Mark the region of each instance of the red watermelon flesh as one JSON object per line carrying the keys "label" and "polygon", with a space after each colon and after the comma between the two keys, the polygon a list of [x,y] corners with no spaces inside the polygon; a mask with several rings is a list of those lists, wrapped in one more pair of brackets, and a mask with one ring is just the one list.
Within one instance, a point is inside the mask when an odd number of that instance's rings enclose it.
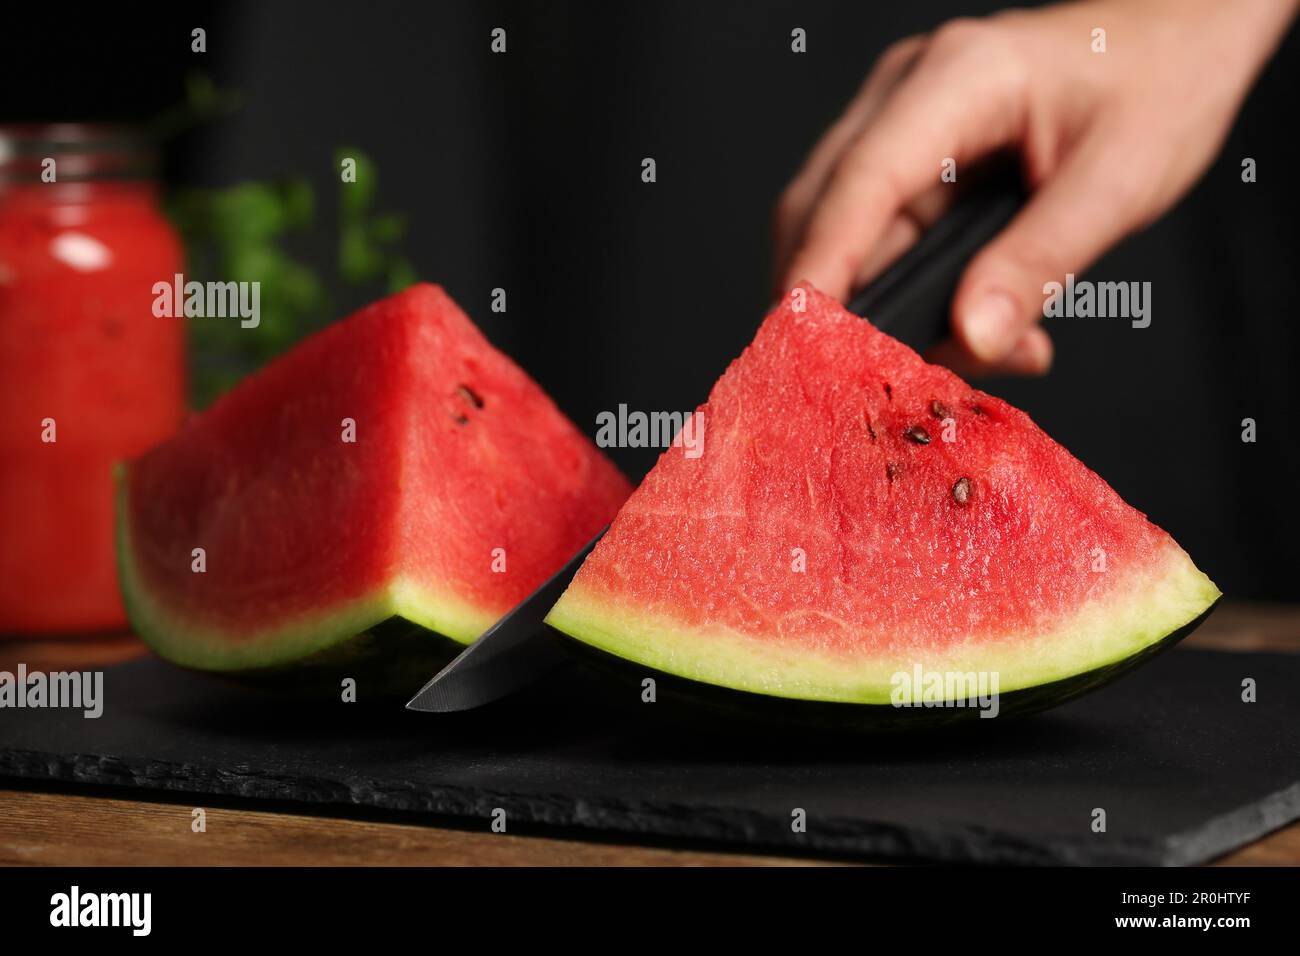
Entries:
{"label": "red watermelon flesh", "polygon": [[[403,618],[466,644],[545,580],[610,519],[631,489],[617,469],[562,415],[537,384],[489,343],[450,298],[436,285],[416,285],[324,330],[243,382],[167,441],[121,470],[119,492],[119,563],[128,612],[137,631],[163,655],[187,666],[230,671],[274,667],[335,646],[391,617]],[[194,551],[202,548],[202,572]]]}
{"label": "red watermelon flesh", "polygon": [[812,700],[889,704],[900,672],[996,672],[1001,692],[1067,680],[1137,656],[1201,615],[1220,595],[1177,544],[1016,409],[939,368],[810,287],[800,286],[766,319],[754,341],[717,382],[699,413],[703,416],[703,454],[692,458],[683,446],[668,449],[632,496],[547,620],[560,630],[609,654],[679,676],[744,691]]}

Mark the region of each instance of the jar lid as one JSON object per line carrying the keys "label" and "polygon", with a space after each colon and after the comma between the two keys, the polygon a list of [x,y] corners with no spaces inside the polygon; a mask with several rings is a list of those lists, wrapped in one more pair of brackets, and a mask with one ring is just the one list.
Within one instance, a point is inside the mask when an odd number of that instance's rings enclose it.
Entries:
{"label": "jar lid", "polygon": [[[151,143],[134,127],[109,124],[82,123],[0,125],[0,182],[71,182],[107,179],[145,179],[154,177],[157,168],[156,153]],[[49,179],[51,168],[55,179]]]}

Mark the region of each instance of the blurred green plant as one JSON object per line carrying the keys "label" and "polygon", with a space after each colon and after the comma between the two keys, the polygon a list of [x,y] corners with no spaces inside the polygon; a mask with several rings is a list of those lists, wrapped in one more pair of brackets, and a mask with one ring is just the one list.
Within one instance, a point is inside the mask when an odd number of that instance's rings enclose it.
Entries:
{"label": "blurred green plant", "polygon": [[245,374],[285,350],[315,325],[329,303],[324,284],[312,269],[291,257],[282,244],[285,236],[311,228],[315,220],[313,188],[305,180],[295,179],[277,183],[247,182],[223,189],[180,189],[168,200],[167,212],[185,241],[188,277],[260,282],[260,323],[249,329],[239,323],[207,318],[190,318],[187,329],[191,360],[191,398],[201,408]]}
{"label": "blurred green plant", "polygon": [[[190,357],[191,404],[201,409],[244,376],[333,318],[328,283],[315,269],[291,256],[286,244],[296,236],[308,234],[316,227],[316,197],[312,184],[302,176],[273,182],[246,182],[223,188],[182,188],[171,193],[164,205],[186,248],[186,279],[259,282],[260,286],[260,323],[245,329],[240,323],[203,318],[190,318],[187,328]],[[338,149],[335,155],[336,171],[347,158],[354,164],[351,177],[340,176],[337,279],[348,286],[362,287],[382,281],[390,293],[399,291],[417,280],[412,264],[394,250],[407,233],[404,216],[372,212],[378,184],[375,163],[359,149]],[[186,100],[158,117],[152,127],[160,140],[238,109],[243,99],[237,94],[218,90],[207,76],[192,74],[186,81]]]}
{"label": "blurred green plant", "polygon": [[353,284],[365,284],[383,276],[390,293],[400,291],[417,280],[410,262],[393,252],[391,248],[405,236],[406,226],[404,217],[392,213],[372,214],[370,210],[376,194],[377,174],[373,161],[361,151],[354,149],[339,149],[335,155],[335,166],[341,169],[349,159],[354,165],[355,182],[344,181],[340,198],[339,271],[344,280]]}
{"label": "blurred green plant", "polygon": [[235,91],[219,90],[208,75],[197,71],[191,71],[184,79],[184,97],[180,102],[157,115],[149,125],[149,131],[155,141],[160,142],[170,139],[196,126],[236,112],[243,104],[243,95]]}

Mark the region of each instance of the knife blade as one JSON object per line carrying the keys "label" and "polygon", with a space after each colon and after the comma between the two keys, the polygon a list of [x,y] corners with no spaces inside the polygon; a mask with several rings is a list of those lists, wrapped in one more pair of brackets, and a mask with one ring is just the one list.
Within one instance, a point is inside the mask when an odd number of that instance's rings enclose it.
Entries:
{"label": "knife blade", "polygon": [[[1027,196],[1018,172],[1007,164],[991,169],[897,261],[848,304],[849,309],[920,352],[946,338],[949,326],[949,303],[967,263],[981,247],[999,232],[1023,205]],[[554,670],[567,659],[561,646],[543,622],[607,528],[602,531],[537,590],[503,617],[440,671],[406,704],[407,709],[429,712],[465,711],[500,699]]]}
{"label": "knife blade", "polygon": [[559,639],[547,632],[543,620],[571,582],[578,569],[607,530],[606,526],[546,582],[486,631],[430,680],[406,705],[407,709],[428,712],[451,712],[471,709],[504,697],[552,671],[567,658],[554,642]]}

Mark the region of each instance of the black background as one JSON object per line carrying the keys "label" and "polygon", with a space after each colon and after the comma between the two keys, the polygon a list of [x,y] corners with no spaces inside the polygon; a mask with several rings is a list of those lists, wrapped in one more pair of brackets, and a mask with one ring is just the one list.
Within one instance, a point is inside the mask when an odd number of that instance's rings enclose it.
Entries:
{"label": "black background", "polygon": [[[337,189],[334,147],[357,144],[377,160],[381,206],[407,214],[412,225],[403,248],[422,277],[445,285],[495,342],[524,366],[590,435],[599,410],[690,410],[750,339],[769,301],[768,243],[770,206],[820,132],[838,113],[885,45],[958,14],[989,13],[997,4],[847,2],[465,3],[186,4],[184,9],[22,5],[8,10],[0,44],[0,119],[148,118],[182,98],[182,76],[197,67],[246,97],[244,109],[172,143],[165,168],[171,183],[218,185],[290,175],[310,176],[323,197]],[[1293,598],[1300,466],[1291,376],[1297,360],[1298,206],[1291,138],[1300,79],[1300,38],[1294,28],[1247,102],[1222,153],[1187,200],[1155,226],[1122,244],[1090,271],[1096,279],[1153,283],[1153,325],[1137,331],[1121,320],[1049,321],[1058,351],[1056,366],[1046,379],[979,383],[1017,405],[1176,538],[1230,596]],[[324,228],[300,253],[323,269],[333,268],[333,230]],[[615,449],[614,458],[635,479],[653,463],[653,450]],[[508,313],[489,312],[491,288],[508,289]],[[648,155],[657,161],[658,183],[642,184],[639,163]],[[489,52],[490,30],[508,30],[508,54]],[[790,30],[808,30],[808,53],[790,53]],[[190,52],[190,29],[207,29],[208,53]],[[1239,162],[1255,157],[1260,181],[1243,185]],[[1242,418],[1258,421],[1257,443],[1241,442]],[[362,304],[343,295],[340,311]]]}

